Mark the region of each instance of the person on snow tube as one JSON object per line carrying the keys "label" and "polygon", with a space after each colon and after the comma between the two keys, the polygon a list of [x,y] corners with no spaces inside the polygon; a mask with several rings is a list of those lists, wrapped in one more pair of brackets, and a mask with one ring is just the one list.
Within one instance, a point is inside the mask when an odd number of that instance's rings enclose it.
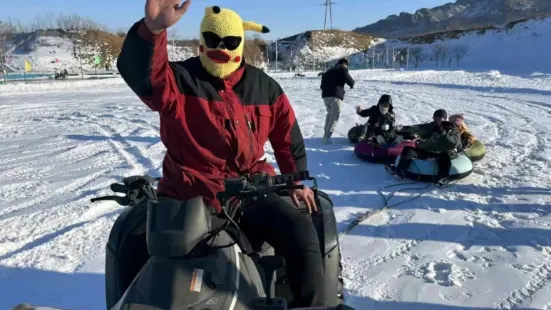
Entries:
{"label": "person on snow tube", "polygon": [[356,106],[356,113],[362,117],[370,117],[366,124],[364,130],[358,139],[359,141],[366,140],[371,140],[382,146],[392,143],[399,143],[403,141],[403,137],[395,134],[395,115],[393,111],[392,98],[389,94],[385,94],[380,97],[377,105],[374,105],[367,109],[362,110],[360,106]]}
{"label": "person on snow tube", "polygon": [[[221,206],[215,195],[224,190],[224,179],[259,173],[276,175],[273,166],[264,159],[264,144],[269,140],[274,149],[275,157],[282,174],[307,171],[307,155],[303,138],[291,104],[278,82],[262,71],[247,63],[243,57],[246,30],[267,33],[269,28],[256,23],[242,20],[236,12],[216,6],[207,7],[200,25],[200,55],[178,62],[170,62],[167,53],[167,28],[175,24],[191,4],[189,0],[179,6],[166,6],[160,11],[147,7],[144,18],[133,25],[125,39],[117,64],[120,74],[127,84],[150,109],[159,113],[161,125],[160,137],[167,150],[163,162],[162,177],[158,186],[158,194],[183,201],[202,195],[216,217],[221,217]],[[282,253],[285,260],[291,288],[294,298],[291,307],[305,307],[324,306],[324,270],[318,237],[310,217],[306,217],[294,206],[276,194],[268,194],[247,207],[239,219],[241,228],[246,234],[260,237]],[[302,200],[311,212],[316,209],[314,194],[310,188],[289,190],[289,196],[297,207]]]}
{"label": "person on snow tube", "polygon": [[470,148],[476,139],[470,132],[464,122],[465,119],[463,115],[459,114],[454,114],[449,117],[449,121],[455,124],[458,128],[460,133],[462,145],[464,150],[465,149]]}
{"label": "person on snow tube", "polygon": [[446,121],[447,117],[447,112],[441,108],[433,113],[433,122],[416,126],[412,126],[409,130],[418,140],[415,147],[406,146],[402,151],[398,165],[393,168],[399,178],[403,178],[413,159],[417,158],[423,160],[431,158],[436,158],[438,163],[438,171],[435,184],[446,184],[448,180],[449,171],[451,167],[451,159],[455,157],[462,148],[459,128],[453,123]]}

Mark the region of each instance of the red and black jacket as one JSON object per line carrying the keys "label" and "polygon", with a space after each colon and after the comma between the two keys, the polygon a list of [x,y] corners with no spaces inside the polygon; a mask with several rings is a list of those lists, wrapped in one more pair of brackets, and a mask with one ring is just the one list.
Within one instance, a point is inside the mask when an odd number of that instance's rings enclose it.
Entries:
{"label": "red and black jacket", "polygon": [[215,198],[216,193],[223,190],[223,179],[242,174],[264,172],[274,175],[274,168],[263,160],[265,143],[269,140],[273,148],[275,157],[281,173],[288,173],[307,170],[306,153],[303,138],[292,107],[281,87],[277,82],[262,71],[243,62],[240,68],[229,77],[223,80],[210,75],[202,66],[197,56],[181,62],[168,62],[166,31],[156,36],[148,30],[143,21],[139,21],[129,30],[116,65],[122,77],[129,86],[149,108],[160,113],[160,137],[167,150],[163,163],[163,175],[158,188],[160,193],[183,200],[203,195],[219,212],[220,207]]}

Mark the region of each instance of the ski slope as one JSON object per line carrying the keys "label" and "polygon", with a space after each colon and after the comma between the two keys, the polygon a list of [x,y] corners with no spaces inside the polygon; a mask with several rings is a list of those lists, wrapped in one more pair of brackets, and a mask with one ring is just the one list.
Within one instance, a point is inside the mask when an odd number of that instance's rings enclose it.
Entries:
{"label": "ski slope", "polygon": [[[435,108],[444,108],[450,113],[464,113],[471,131],[487,144],[488,153],[469,177],[448,188],[399,192],[389,203],[407,202],[371,217],[341,238],[347,303],[359,309],[450,309],[551,309],[551,134],[551,76],[539,74],[523,77],[503,75],[496,71],[479,73],[434,71],[405,72],[387,71],[352,71],[357,87],[347,92],[334,144],[324,146],[321,141],[326,110],[319,95],[319,77],[294,78],[291,73],[276,76],[292,102],[306,141],[309,171],[318,178],[321,188],[331,195],[341,230],[363,211],[380,209],[384,203],[376,190],[398,183],[382,166],[363,162],[356,158],[345,136],[349,128],[359,121],[354,112],[354,105],[370,106],[385,92],[393,95],[398,123],[411,124],[429,120]],[[69,81],[58,83],[0,85],[0,308],[5,309],[22,302],[66,309],[104,309],[103,253],[110,227],[123,208],[111,202],[89,204],[90,197],[107,193],[108,184],[132,174],[160,175],[165,147],[160,143],[158,116],[141,103],[120,78],[90,81]],[[383,191],[414,187],[423,188],[426,184],[403,185]],[[267,146],[269,160],[274,160],[272,150]],[[412,200],[420,192],[422,197]]]}

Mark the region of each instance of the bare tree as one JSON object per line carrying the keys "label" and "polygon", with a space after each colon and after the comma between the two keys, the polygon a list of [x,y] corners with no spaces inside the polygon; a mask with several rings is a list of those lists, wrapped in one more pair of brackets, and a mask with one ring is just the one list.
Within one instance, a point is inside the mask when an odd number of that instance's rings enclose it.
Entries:
{"label": "bare tree", "polygon": [[460,60],[464,57],[468,55],[469,51],[469,47],[467,45],[461,44],[463,45],[455,45],[452,49],[451,53],[453,57],[457,60],[457,66],[459,66]]}
{"label": "bare tree", "polygon": [[5,68],[4,64],[8,48],[8,42],[11,38],[13,34],[13,28],[11,28],[9,24],[2,21],[0,21],[0,72],[3,73],[5,69]]}
{"label": "bare tree", "polygon": [[179,39],[178,30],[174,28],[168,31],[168,39],[172,45],[176,45],[176,43],[175,41]]}
{"label": "bare tree", "polygon": [[118,28],[120,29],[115,30],[115,34],[120,37],[123,38],[125,38],[127,34],[128,30],[123,28]]}
{"label": "bare tree", "polygon": [[448,55],[449,53],[449,44],[443,44],[441,47],[441,52],[442,56],[441,57],[442,61],[441,65],[443,69],[444,67],[444,61]]}
{"label": "bare tree", "polygon": [[[0,22],[0,53],[6,51],[8,41],[10,40],[13,34],[13,29],[8,23],[1,21]],[[0,59],[1,62],[4,59]]]}
{"label": "bare tree", "polygon": [[437,67],[441,58],[442,62],[442,67],[446,56],[448,52],[448,46],[443,44],[436,44],[438,45],[434,45],[432,51],[432,56],[436,58],[436,65]]}
{"label": "bare tree", "polygon": [[410,55],[413,59],[414,61],[415,69],[417,69],[419,67],[420,63],[424,61],[427,57],[427,55],[424,48],[419,47],[415,47],[410,49]]}
{"label": "bare tree", "polygon": [[265,60],[264,56],[263,51],[260,45],[259,45],[253,40],[246,39],[244,44],[243,57],[246,59],[247,63],[248,63],[254,66],[259,67],[264,64]]}
{"label": "bare tree", "polygon": [[173,28],[168,31],[168,38],[169,42],[172,46],[169,52],[170,54],[170,59],[173,60],[176,58],[177,46],[177,41],[179,37],[178,32],[178,30],[174,28]]}
{"label": "bare tree", "polygon": [[23,33],[27,31],[24,26],[22,22],[19,20],[14,20],[10,18],[6,21],[0,21],[0,24],[4,23],[3,24],[4,26],[2,27],[9,29],[9,32],[12,34],[16,34]]}
{"label": "bare tree", "polygon": [[44,14],[44,19],[45,29],[55,29],[56,23],[55,24],[56,17],[57,17],[55,13],[49,12]]}
{"label": "bare tree", "polygon": [[32,32],[46,28],[46,22],[43,16],[40,13],[36,15],[31,24],[29,30]]}
{"label": "bare tree", "polygon": [[108,31],[107,27],[99,24],[89,18],[76,15],[75,14],[71,15],[67,15],[59,14],[55,19],[55,22],[52,17],[53,23],[49,29],[56,28],[68,31],[96,30]]}

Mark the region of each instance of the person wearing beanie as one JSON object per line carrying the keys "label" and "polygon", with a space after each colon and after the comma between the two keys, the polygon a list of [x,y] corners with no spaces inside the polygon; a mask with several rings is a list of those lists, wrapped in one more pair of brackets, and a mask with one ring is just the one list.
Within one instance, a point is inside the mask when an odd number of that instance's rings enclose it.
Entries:
{"label": "person wearing beanie", "polygon": [[[150,109],[158,113],[160,120],[160,138],[167,150],[163,162],[162,177],[157,188],[159,196],[182,201],[201,196],[214,214],[220,214],[221,206],[215,195],[224,190],[224,179],[260,173],[275,175],[274,167],[265,160],[264,145],[269,141],[273,148],[276,161],[282,174],[307,171],[307,157],[304,141],[292,107],[281,86],[263,71],[248,64],[243,55],[246,31],[269,33],[267,26],[244,20],[234,10],[213,6],[206,7],[200,26],[199,56],[176,62],[169,61],[167,50],[167,29],[178,22],[191,5],[191,0],[181,2],[172,0],[146,0],[145,17],[133,25],[126,36],[117,64],[120,74],[127,84]],[[311,212],[317,211],[313,190],[307,187],[300,189],[289,190],[289,195],[295,207],[276,194],[269,194],[260,198],[256,204],[245,210],[240,219],[240,225],[245,234],[259,236],[283,253],[294,297],[293,306],[300,307],[324,306],[324,271],[317,234],[310,220],[297,209],[301,200]]]}
{"label": "person wearing beanie", "polygon": [[399,143],[404,140],[402,136],[396,135],[395,130],[395,115],[393,111],[393,104],[391,95],[387,94],[383,94],[376,105],[374,105],[367,109],[362,110],[360,106],[356,106],[356,113],[360,116],[369,118],[362,133],[358,139],[359,141],[366,140],[371,140],[380,145],[387,145],[391,143]]}
{"label": "person wearing beanie", "polygon": [[451,166],[451,159],[455,157],[463,148],[461,142],[460,133],[458,128],[454,123],[447,121],[447,112],[442,109],[438,109],[433,114],[433,122],[409,127],[401,130],[413,135],[417,141],[415,147],[405,146],[400,155],[400,160],[397,166],[388,165],[387,168],[393,170],[401,178],[405,177],[407,171],[413,159],[419,159],[423,160],[431,158],[436,158],[438,163],[438,170],[435,183],[440,185],[448,183],[448,177]]}
{"label": "person wearing beanie", "polygon": [[348,61],[343,58],[338,61],[336,65],[325,72],[322,75],[320,87],[322,91],[322,97],[327,111],[324,129],[323,143],[327,144],[331,143],[331,138],[338,123],[345,93],[344,88],[346,83],[352,90],[356,81],[349,75],[348,66]]}

